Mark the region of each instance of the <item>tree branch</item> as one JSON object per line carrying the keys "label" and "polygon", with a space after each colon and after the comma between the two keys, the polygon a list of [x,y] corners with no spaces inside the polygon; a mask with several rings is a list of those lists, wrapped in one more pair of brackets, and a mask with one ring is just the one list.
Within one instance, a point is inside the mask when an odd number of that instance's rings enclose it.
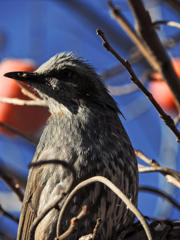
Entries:
{"label": "tree branch", "polygon": [[0,102],[5,103],[17,105],[24,106],[34,106],[47,107],[47,105],[44,100],[39,99],[33,100],[24,100],[16,98],[10,98],[0,97]]}
{"label": "tree branch", "polygon": [[165,2],[170,6],[174,9],[172,10],[174,10],[178,13],[180,13],[180,4],[179,0],[164,0],[164,2]]}
{"label": "tree branch", "polygon": [[39,141],[35,140],[35,139],[23,134],[23,133],[16,129],[2,122],[0,122],[0,126],[17,135],[36,145],[37,145],[37,142]]}
{"label": "tree branch", "polygon": [[[104,177],[100,176],[95,176],[83,181],[84,182],[79,183],[69,194],[64,203],[62,208],[61,208],[59,216],[60,222],[60,224],[62,219],[66,208],[73,197],[80,189],[90,184],[97,182],[99,182],[105,185],[109,188],[126,204],[127,208],[131,210],[139,220],[141,223],[146,233],[148,240],[152,240],[151,234],[145,219],[144,218],[140,212],[131,202],[122,192],[122,191],[115,186],[111,181]],[[57,236],[61,235],[60,234],[59,230],[58,228]]]}
{"label": "tree branch", "polygon": [[135,152],[136,156],[149,165],[151,167],[138,164],[138,169],[140,173],[149,172],[159,172],[161,173],[165,176],[167,181],[172,184],[179,188],[180,188],[180,173],[172,169],[160,166],[156,161],[151,159],[144,155],[141,151],[137,150],[135,150]]}
{"label": "tree branch", "polygon": [[36,95],[29,91],[23,84],[18,81],[15,80],[18,85],[20,86],[21,90],[21,91],[24,95],[29,97],[31,99],[35,100],[39,99]]}
{"label": "tree branch", "polygon": [[150,16],[148,11],[145,8],[141,0],[137,1],[131,0],[129,0],[129,4],[135,17],[137,29],[139,36],[143,39],[147,46],[150,52],[153,57],[153,60],[156,65],[156,69],[155,67],[154,70],[158,71],[162,77],[168,84],[174,95],[176,100],[177,100],[178,106],[180,105],[180,82],[173,68],[171,61],[164,48],[153,26],[153,24]]}
{"label": "tree branch", "polygon": [[18,198],[22,203],[24,195],[21,189],[20,188],[19,184],[15,182],[15,180],[0,168],[0,178],[2,178],[4,182],[8,185],[13,192],[17,195]]}
{"label": "tree branch", "polygon": [[168,115],[167,115],[156,101],[152,95],[143,85],[137,77],[132,68],[129,62],[120,57],[117,53],[111,46],[105,37],[103,32],[99,29],[97,30],[97,34],[101,37],[103,41],[103,45],[106,49],[106,50],[111,52],[116,58],[127,70],[129,72],[131,81],[135,83],[141,90],[151,102],[158,112],[160,116],[166,124],[176,136],[179,143],[180,139],[180,133],[176,127],[172,118]]}
{"label": "tree branch", "polygon": [[139,186],[139,191],[154,193],[162,197],[168,201],[169,202],[180,211],[180,204],[168,194],[165,192],[161,190],[159,190],[153,187],[145,186]]}
{"label": "tree branch", "polygon": [[87,235],[82,236],[78,239],[81,240],[92,240],[96,239],[97,232],[101,223],[101,219],[99,217],[96,221],[96,224],[93,230],[93,233],[91,233]]}
{"label": "tree branch", "polygon": [[63,240],[70,236],[71,233],[73,232],[79,221],[81,219],[86,215],[87,211],[87,206],[85,206],[87,205],[83,206],[81,212],[78,214],[79,215],[71,219],[71,222],[69,228],[65,231],[67,232],[65,232],[59,236],[54,239],[57,240]]}
{"label": "tree branch", "polygon": [[146,46],[145,45],[141,38],[139,37],[131,26],[127,19],[123,15],[120,11],[120,9],[116,8],[111,1],[108,1],[108,6],[109,6],[112,18],[114,18],[120,25],[124,30],[126,33],[138,48],[142,54],[151,66],[155,69],[157,68],[156,63],[152,60],[154,60],[153,57]]}
{"label": "tree branch", "polygon": [[170,21],[161,20],[153,22],[154,27],[155,26],[159,26],[158,25],[162,24],[173,27],[180,28],[180,23],[174,21]]}
{"label": "tree branch", "polygon": [[[122,65],[118,65],[116,66],[115,66],[102,72],[100,75],[101,75],[102,80],[107,81],[108,79],[109,78],[113,77],[119,74],[120,74],[125,71],[125,70]],[[136,63],[141,60],[142,60],[143,56],[139,50],[138,48],[132,48],[134,49],[130,50],[131,53],[128,59],[128,61],[132,64]],[[178,33],[168,39],[165,40],[163,44],[164,47],[167,48],[171,48],[175,46],[180,39],[180,33]]]}
{"label": "tree branch", "polygon": [[5,216],[9,218],[14,221],[14,222],[19,223],[19,219],[15,216],[12,215],[3,209],[1,205],[0,206],[0,213]]}
{"label": "tree branch", "polygon": [[[138,86],[131,83],[129,84],[128,84],[120,86],[112,86],[106,85],[107,88],[110,93],[111,94],[115,96],[119,96],[126,95],[139,90],[139,87]],[[150,71],[148,70],[146,71],[145,72],[141,78],[141,83],[144,84],[145,84],[147,80],[150,73]]]}

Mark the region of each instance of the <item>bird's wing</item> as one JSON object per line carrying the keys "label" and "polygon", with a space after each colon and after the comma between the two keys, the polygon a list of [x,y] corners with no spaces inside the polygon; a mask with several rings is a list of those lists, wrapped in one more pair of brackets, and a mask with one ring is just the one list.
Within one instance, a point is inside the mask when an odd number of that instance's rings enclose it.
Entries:
{"label": "bird's wing", "polygon": [[[62,170],[63,166],[50,164],[52,166],[48,165],[44,165],[34,168],[30,170],[26,188],[21,214],[19,225],[17,240],[30,240],[30,230],[33,223],[37,216],[40,215],[44,208],[54,200],[55,200],[55,197],[60,196],[61,192],[65,190],[65,186],[67,186],[69,181],[68,176],[63,179],[64,183],[62,187],[62,180],[63,174],[67,175],[65,169]],[[58,151],[54,151],[51,147],[46,149],[42,150],[40,154],[35,154],[33,161],[34,162],[51,159],[56,159],[64,156],[60,156],[63,154],[59,154]],[[42,224],[39,224],[38,227],[42,232]],[[55,182],[59,179],[59,185]],[[57,152],[57,155],[54,154],[54,152]]]}
{"label": "bird's wing", "polygon": [[30,229],[34,220],[35,219],[37,215],[37,210],[35,206],[39,203],[36,204],[36,200],[38,202],[40,196],[38,195],[41,193],[43,186],[39,185],[38,182],[40,182],[40,174],[36,174],[36,173],[38,169],[31,169],[29,175],[24,198],[23,203],[19,225],[18,231],[17,240],[29,240],[30,238]]}

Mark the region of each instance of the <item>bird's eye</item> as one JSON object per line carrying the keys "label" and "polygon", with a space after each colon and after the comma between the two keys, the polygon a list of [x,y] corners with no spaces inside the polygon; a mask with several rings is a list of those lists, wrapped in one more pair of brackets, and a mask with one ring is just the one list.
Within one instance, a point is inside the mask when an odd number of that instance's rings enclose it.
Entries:
{"label": "bird's eye", "polygon": [[51,72],[51,76],[49,73],[48,77],[53,78],[55,78],[59,80],[59,81],[63,81],[67,83],[69,82],[70,83],[77,84],[78,74],[74,71],[71,69],[65,68],[67,69],[63,69],[55,72]]}
{"label": "bird's eye", "polygon": [[60,76],[63,77],[67,78],[71,78],[73,74],[72,70],[68,69],[64,69],[60,71]]}

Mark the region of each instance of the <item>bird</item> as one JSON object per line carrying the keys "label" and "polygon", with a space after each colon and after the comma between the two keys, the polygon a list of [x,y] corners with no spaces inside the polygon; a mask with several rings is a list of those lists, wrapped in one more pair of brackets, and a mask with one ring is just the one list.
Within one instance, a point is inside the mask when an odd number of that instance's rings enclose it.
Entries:
{"label": "bird", "polygon": [[[81,58],[76,56],[71,52],[63,52],[52,57],[33,72],[7,72],[5,76],[22,82],[32,87],[47,104],[51,115],[47,121],[36,149],[32,162],[33,163],[55,159],[63,161],[73,168],[76,174],[73,180],[73,187],[82,181],[94,176],[104,176],[114,183],[131,201],[135,205],[137,205],[138,185],[138,175],[137,160],[130,140],[125,130],[119,117],[121,113],[115,101],[109,93],[103,82],[92,66],[88,62]],[[78,191],[70,204],[66,211],[67,211],[62,220],[61,231],[65,231],[68,227],[72,217],[74,217],[79,213],[82,206],[87,206],[88,212],[83,221],[79,221],[77,229],[68,239],[78,239],[82,236],[92,232],[98,217],[102,222],[98,230],[98,239],[115,239],[116,234],[129,226],[134,220],[134,216],[121,200],[110,190],[101,183],[94,183]],[[59,164],[40,165],[41,166],[30,169],[21,212],[19,225],[18,229],[17,240],[31,240],[30,230],[34,222],[42,213],[62,192],[66,191],[72,178],[70,170]],[[53,208],[40,222],[35,229],[34,240],[47,240],[56,238],[56,230],[59,213],[67,196],[64,195],[63,200],[59,203],[58,208]]]}

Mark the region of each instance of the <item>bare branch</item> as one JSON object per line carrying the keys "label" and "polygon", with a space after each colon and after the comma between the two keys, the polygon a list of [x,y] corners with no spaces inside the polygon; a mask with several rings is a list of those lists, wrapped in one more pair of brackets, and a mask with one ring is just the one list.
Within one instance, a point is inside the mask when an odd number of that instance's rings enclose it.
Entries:
{"label": "bare branch", "polygon": [[[145,217],[151,222],[149,225],[149,227],[151,231],[153,236],[153,240],[175,240],[179,239],[180,221],[164,220],[151,218]],[[142,228],[139,223],[140,222],[136,222],[130,227],[129,227],[127,235],[125,235],[125,239],[128,240],[145,240],[146,238],[146,237]]]}
{"label": "bare branch", "polygon": [[97,232],[99,227],[101,223],[101,219],[99,217],[96,222],[96,224],[93,230],[92,239],[93,240],[96,238]]}
{"label": "bare branch", "polygon": [[[60,211],[59,217],[57,225],[57,237],[60,236],[61,236],[60,231],[60,227],[62,219],[65,209],[68,204],[68,203],[75,193],[81,188],[87,185],[98,181],[103,183],[109,187],[109,188],[114,188],[111,186],[115,186],[107,179],[103,177],[95,177],[90,179],[93,181],[89,180],[89,182],[86,180],[77,185],[68,196],[67,199],[64,204]],[[63,192],[60,197],[44,210],[42,214],[35,220],[33,225],[31,228],[31,235],[33,238],[35,230],[37,226],[40,222],[46,215],[49,211],[53,209],[64,197],[70,189],[72,185],[72,182],[66,191],[67,192]],[[121,192],[120,194],[119,192],[120,190],[116,187],[114,187],[116,188],[111,190],[116,193],[120,198],[120,195],[123,199],[122,200],[127,204],[128,208],[134,212],[134,213],[138,218],[142,216],[140,213],[134,206],[127,198],[127,197],[124,198],[125,195]],[[37,167],[46,164],[58,164],[63,165],[63,166],[68,168],[69,170],[69,166],[66,162],[58,160],[49,160],[45,161],[41,161],[36,163],[32,163],[31,162],[30,167]],[[148,231],[146,227],[146,221],[145,224],[143,219],[140,219],[141,222],[145,228],[148,236]],[[105,182],[105,183],[103,182],[104,180]]]}
{"label": "bare branch", "polygon": [[157,162],[154,160],[147,157],[142,151],[138,150],[134,150],[136,157],[140,158],[140,159],[149,165],[153,166],[156,165],[157,167]]}
{"label": "bare branch", "polygon": [[92,240],[92,233],[91,233],[87,235],[85,235],[80,237],[79,240]]}
{"label": "bare branch", "polygon": [[25,176],[23,176],[16,171],[17,170],[7,165],[1,164],[0,169],[2,170],[0,171],[7,172],[10,177],[11,175],[11,178],[13,178],[17,185],[18,183],[19,185],[23,192],[26,186],[27,180]]}
{"label": "bare branch", "polygon": [[107,86],[107,88],[111,95],[118,96],[126,95],[136,91],[140,89],[136,86],[131,84],[125,84],[127,85],[119,86]]}
{"label": "bare branch", "polygon": [[156,64],[153,59],[153,57],[146,46],[145,45],[141,38],[139,37],[131,26],[128,21],[123,15],[118,8],[114,7],[113,3],[110,1],[108,1],[108,5],[111,11],[111,16],[119,23],[126,33],[139,49],[142,54],[147,60],[150,65],[151,66],[155,69],[157,70],[157,68]]}
{"label": "bare branch", "polygon": [[[138,218],[142,225],[146,233],[148,240],[150,240],[152,239],[151,234],[145,219],[144,218],[140,212],[131,202],[121,191],[121,190],[116,187],[111,181],[104,177],[100,176],[94,176],[96,177],[92,177],[78,184],[70,193],[66,199],[60,211],[59,218],[60,222],[60,224],[63,217],[63,215],[69,203],[75,194],[82,188],[86,186],[95,182],[99,182],[105,185],[113,191],[127,206],[135,215]],[[57,236],[61,235],[60,234],[60,229],[58,229]]]}
{"label": "bare branch", "polygon": [[15,182],[15,180],[0,168],[0,178],[4,179],[3,180],[10,188],[17,196],[20,201],[24,201],[23,200],[24,195],[21,189],[20,188],[19,184]]}
{"label": "bare branch", "polygon": [[145,8],[142,1],[140,0],[139,1],[129,0],[129,4],[135,17],[137,29],[139,36],[143,39],[146,44],[146,45],[154,59],[154,63],[156,64],[156,68],[153,69],[157,71],[158,71],[164,80],[167,82],[175,97],[179,107],[180,103],[180,83],[172,65],[171,61],[162,44],[156,32],[152,23],[152,21],[148,11]]}
{"label": "bare branch", "polygon": [[4,232],[3,233],[1,229],[0,234],[0,239],[5,240],[17,240],[12,236],[11,236]]}
{"label": "bare branch", "polygon": [[23,133],[16,129],[2,122],[0,122],[0,126],[17,135],[36,145],[37,144],[37,140],[35,140],[35,139],[25,135]]}
{"label": "bare branch", "polygon": [[135,150],[135,152],[136,156],[145,162],[149,165],[151,166],[145,166],[138,164],[138,169],[140,173],[149,172],[159,172],[163,174],[166,178],[167,181],[172,184],[179,188],[180,188],[180,173],[175,170],[168,168],[160,166],[156,161],[151,159],[144,155],[141,151],[137,150]]}
{"label": "bare branch", "polygon": [[179,183],[179,187],[180,185],[180,173],[170,168],[168,168],[160,166],[154,166],[148,167],[150,166],[146,167],[148,166],[141,166],[140,168],[139,166],[139,171],[140,173],[149,172],[159,172],[164,174],[162,175],[166,174],[165,175],[169,174],[167,175],[171,175],[171,177],[176,178],[177,181],[178,179]]}
{"label": "bare branch", "polygon": [[[124,69],[122,65],[119,65],[115,66],[102,72],[100,75],[101,75],[102,80],[106,81],[109,78],[113,77],[119,74],[120,74],[125,71],[125,67]],[[132,52],[129,57],[128,60],[131,64],[133,64],[139,61],[143,58],[143,56],[139,50],[140,49],[135,48],[129,51]],[[163,44],[163,46],[166,48],[171,48],[173,47],[179,42],[180,38],[180,33],[177,33],[172,37],[168,39],[167,38]]]}
{"label": "bare branch", "polygon": [[178,103],[180,104],[180,83],[176,74],[173,68],[170,60],[154,29],[149,13],[145,9],[143,4],[141,1],[137,1],[129,0],[129,3],[135,16],[138,33],[137,35],[128,22],[122,14],[119,9],[115,8],[111,1],[109,1],[109,6],[111,10],[111,14],[113,18],[115,18],[139,49],[148,62],[153,68],[155,71],[159,72],[163,79],[167,82],[171,89]]}
{"label": "bare branch", "polygon": [[159,26],[158,25],[162,24],[173,27],[180,28],[180,23],[174,21],[170,21],[161,20],[153,22],[154,27],[155,26]]}
{"label": "bare branch", "polygon": [[161,190],[159,190],[153,187],[147,186],[139,186],[139,191],[154,193],[162,197],[172,204],[175,207],[180,211],[180,204],[168,194],[165,192]]}
{"label": "bare branch", "polygon": [[19,219],[15,216],[12,215],[3,209],[1,205],[0,206],[0,214],[1,214],[9,218],[14,221],[14,222],[19,223]]}
{"label": "bare branch", "polygon": [[165,4],[166,3],[174,9],[172,10],[174,10],[178,13],[180,13],[180,4],[179,0],[164,0]]}
{"label": "bare branch", "polygon": [[33,106],[48,107],[44,100],[39,99],[33,100],[24,100],[16,98],[10,98],[0,97],[0,102],[5,103],[17,105],[24,106]]}
{"label": "bare branch", "polygon": [[177,187],[180,188],[180,178],[178,179],[177,180],[177,175],[176,177],[171,175],[171,174],[175,174],[176,173],[180,174],[180,173],[179,173],[172,169],[159,166],[149,167],[145,166],[141,167],[143,166],[139,167],[139,169],[138,169],[140,173],[151,172],[159,172],[163,174],[166,178],[167,181]]}
{"label": "bare branch", "polygon": [[176,126],[177,126],[180,120],[180,113],[174,118],[174,122]]}
{"label": "bare branch", "polygon": [[69,227],[66,232],[65,232],[61,235],[55,238],[55,240],[61,240],[65,239],[73,232],[79,221],[79,220],[85,216],[87,212],[87,206],[85,206],[87,205],[83,206],[81,211],[78,215],[78,216],[71,219],[71,222]]}
{"label": "bare branch", "polygon": [[96,238],[97,232],[101,223],[101,219],[99,217],[96,221],[96,224],[93,230],[93,233],[91,233],[87,235],[82,236],[78,239],[81,240],[94,240]]}
{"label": "bare branch", "polygon": [[168,115],[167,115],[156,101],[152,95],[143,85],[137,77],[134,72],[129,62],[120,57],[115,50],[114,50],[106,39],[103,32],[102,31],[98,29],[97,32],[97,34],[101,37],[103,41],[103,45],[106,49],[106,50],[111,52],[127,70],[129,72],[131,81],[135,83],[142,91],[151,102],[158,112],[160,116],[164,121],[166,124],[177,137],[177,141],[180,141],[180,133],[176,127],[172,118]]}
{"label": "bare branch", "polygon": [[81,1],[81,4],[79,4],[79,1],[69,0],[56,0],[57,2],[65,4],[68,8],[72,9],[75,14],[80,17],[83,22],[84,20],[88,22],[88,29],[90,29],[91,28],[94,32],[94,30],[97,26],[104,26],[105,31],[107,32],[110,37],[112,42],[120,49],[122,45],[128,52],[130,45],[131,47],[131,42],[127,38],[122,35],[120,39],[119,36],[119,30],[115,28],[113,28],[108,18],[104,18],[104,16],[94,9],[89,7],[88,1]]}
{"label": "bare branch", "polygon": [[180,180],[179,180],[172,176],[168,174],[165,175],[165,176],[167,180],[167,182],[168,182],[179,188],[180,188]]}
{"label": "bare branch", "polygon": [[[120,96],[124,95],[129,94],[131,93],[139,90],[139,87],[138,86],[131,83],[129,84],[128,84],[120,86],[110,86],[108,85],[106,86],[110,93],[111,94],[115,96],[117,95]],[[143,84],[147,81],[149,73],[150,73],[148,69],[143,75],[141,79],[141,83]]]}
{"label": "bare branch", "polygon": [[21,91],[24,95],[29,97],[29,98],[34,100],[39,99],[36,95],[29,91],[24,85],[17,81],[15,82],[21,87]]}

